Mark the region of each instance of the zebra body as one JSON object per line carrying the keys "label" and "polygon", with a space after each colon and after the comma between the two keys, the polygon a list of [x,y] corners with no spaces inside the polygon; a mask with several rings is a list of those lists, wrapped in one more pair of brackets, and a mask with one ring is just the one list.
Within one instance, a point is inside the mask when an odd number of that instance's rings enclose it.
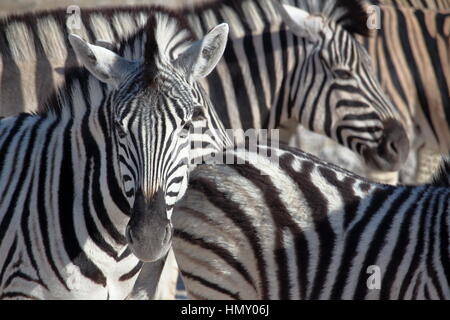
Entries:
{"label": "zebra body", "polygon": [[[322,0],[318,6],[311,2],[311,7],[327,18],[298,16],[291,17],[271,0],[258,1],[252,0],[228,0],[179,12],[186,17],[197,36],[201,36],[220,21],[228,21],[230,25],[230,40],[224,55],[224,60],[210,78],[203,83],[226,127],[235,129],[262,128],[276,128],[289,119],[295,119],[311,130],[324,134],[361,155],[369,167],[379,170],[396,170],[406,157],[408,146],[407,130],[403,126],[401,117],[386,97],[372,74],[369,59],[365,51],[354,38],[353,33],[363,33],[367,31],[364,19],[366,14],[361,3],[357,1],[349,2],[348,7],[337,2],[324,6]],[[115,42],[131,29],[139,28],[139,20],[146,16],[148,8],[143,7],[134,9],[112,9],[95,11],[81,10],[82,26],[79,31],[93,41],[99,39]],[[38,33],[33,36],[27,32],[31,20],[34,25],[51,21],[56,35],[68,32],[60,20],[63,16],[60,10],[46,14],[22,18],[13,18],[3,22],[5,26],[22,25],[21,32],[31,37],[44,48],[50,47],[50,40],[41,38]],[[68,59],[61,61],[63,65],[69,63],[70,51],[61,50]],[[44,52],[43,57],[47,67],[51,66]],[[308,32],[302,33],[299,28],[300,23]],[[22,34],[16,30],[11,33],[16,36]],[[320,30],[314,29],[316,24],[322,26]],[[279,12],[284,12],[282,20]],[[10,44],[4,40],[9,49]]]}
{"label": "zebra body", "polygon": [[[179,17],[167,11],[154,10],[143,32],[144,41],[139,42],[142,46],[135,49],[143,52],[138,60],[127,60],[105,48],[88,44],[73,34],[69,38],[77,57],[92,75],[79,68],[67,70],[64,87],[51,98],[43,110],[36,114],[22,114],[0,120],[0,298],[57,299],[123,299],[129,294],[144,261],[154,261],[165,255],[171,244],[172,233],[171,218],[173,206],[184,194],[187,184],[190,150],[189,131],[193,121],[203,114],[202,95],[196,81],[209,73],[221,57],[226,43],[228,28],[225,24],[216,27],[202,39],[192,43],[192,35],[183,25]],[[171,59],[171,52],[177,47],[182,51],[175,60]]]}
{"label": "zebra body", "polygon": [[[177,205],[174,217],[174,251],[189,297],[199,299],[450,299],[450,202],[448,161],[446,169],[434,184],[414,187],[381,185],[369,182],[349,172],[319,160],[299,150],[286,148],[278,149],[271,148],[273,161],[244,149],[226,151],[234,164],[218,166],[200,166],[192,173],[188,191],[184,199]],[[373,268],[378,270],[379,287],[370,287]]]}

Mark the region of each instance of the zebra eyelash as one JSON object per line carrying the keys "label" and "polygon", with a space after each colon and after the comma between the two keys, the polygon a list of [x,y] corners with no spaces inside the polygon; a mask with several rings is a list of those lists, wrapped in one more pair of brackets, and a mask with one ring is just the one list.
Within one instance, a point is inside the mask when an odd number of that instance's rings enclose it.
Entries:
{"label": "zebra eyelash", "polygon": [[206,116],[204,112],[203,107],[199,105],[200,106],[195,106],[194,109],[192,116],[191,121],[199,121],[206,120]]}
{"label": "zebra eyelash", "polygon": [[123,139],[126,138],[127,134],[127,133],[124,128],[122,124],[119,120],[115,120],[114,123],[114,128],[117,133],[119,137],[119,138]]}
{"label": "zebra eyelash", "polygon": [[190,120],[183,122],[181,125],[182,127],[178,134],[178,137],[182,139],[186,139],[189,135],[193,128],[193,125],[191,120]]}
{"label": "zebra eyelash", "polygon": [[183,132],[189,133],[193,127],[192,121],[190,120],[188,121],[187,121],[183,124],[182,131]]}
{"label": "zebra eyelash", "polygon": [[333,72],[334,76],[340,79],[347,80],[349,80],[353,78],[353,73],[352,75],[351,71],[344,69],[334,69]]}

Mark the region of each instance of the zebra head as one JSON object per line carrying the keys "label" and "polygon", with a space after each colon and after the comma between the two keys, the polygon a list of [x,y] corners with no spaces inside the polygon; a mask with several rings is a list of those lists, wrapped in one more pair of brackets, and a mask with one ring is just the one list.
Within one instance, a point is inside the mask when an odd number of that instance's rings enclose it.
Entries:
{"label": "zebra head", "polygon": [[117,167],[117,179],[121,180],[125,194],[130,204],[131,212],[125,231],[125,235],[129,248],[142,261],[154,261],[163,256],[171,246],[172,232],[171,216],[174,204],[184,195],[187,187],[190,146],[189,138],[191,123],[203,115],[204,108],[201,104],[199,87],[194,83],[210,73],[222,56],[228,35],[228,24],[221,24],[214,28],[202,39],[191,44],[175,60],[169,59],[161,45],[165,34],[149,23],[143,61],[127,60],[104,47],[88,44],[76,36],[70,34],[70,40],[78,59],[95,77],[109,85],[112,91],[108,97],[111,109],[110,132],[116,149]]}
{"label": "zebra head", "polygon": [[[298,86],[298,90],[293,90],[289,101],[295,117],[310,130],[324,134],[359,154],[371,170],[396,171],[406,159],[409,151],[409,140],[400,114],[387,97],[373,73],[369,56],[365,49],[345,27],[338,19],[333,19],[323,14],[315,15],[295,7],[274,2],[283,19],[293,34],[305,43],[304,63],[299,63],[297,68],[293,72],[293,86]],[[337,12],[339,8],[333,6],[333,1],[324,3],[323,11]],[[304,105],[312,105],[311,111],[305,111]],[[352,18],[365,20],[363,9],[361,17]],[[324,112],[317,112],[317,106],[323,108]]]}

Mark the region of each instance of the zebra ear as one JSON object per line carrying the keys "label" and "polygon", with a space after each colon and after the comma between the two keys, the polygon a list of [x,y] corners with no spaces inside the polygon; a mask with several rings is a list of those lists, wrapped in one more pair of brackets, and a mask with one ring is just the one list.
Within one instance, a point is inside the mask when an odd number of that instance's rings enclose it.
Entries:
{"label": "zebra ear", "polygon": [[223,54],[227,41],[229,28],[227,23],[223,23],[213,28],[203,39],[202,39],[195,42],[183,52],[178,57],[174,63],[183,68],[196,80],[207,76],[212,71],[219,61]]}
{"label": "zebra ear", "polygon": [[86,42],[76,35],[70,33],[69,40],[80,63],[84,66],[98,79],[117,88],[127,74],[136,67],[136,63],[125,59],[121,57],[112,51],[101,46],[92,45]]}
{"label": "zebra ear", "polygon": [[282,19],[293,33],[300,37],[308,39],[312,42],[316,42],[320,38],[320,33],[324,28],[324,22],[323,17],[318,16],[314,16],[309,13],[308,12],[290,5],[283,5],[277,1],[273,1],[274,5],[280,14]]}

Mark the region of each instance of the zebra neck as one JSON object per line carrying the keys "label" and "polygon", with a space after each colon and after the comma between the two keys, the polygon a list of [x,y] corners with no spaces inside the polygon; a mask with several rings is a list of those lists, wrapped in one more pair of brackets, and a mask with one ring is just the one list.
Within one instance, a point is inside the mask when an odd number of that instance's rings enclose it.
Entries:
{"label": "zebra neck", "polygon": [[[110,117],[112,111],[108,92],[101,90],[88,91],[80,96],[75,89],[70,97],[66,97],[67,105],[61,106],[61,113],[57,117],[64,125],[62,131],[54,133],[61,136],[61,143],[56,147],[61,149],[62,165],[60,174],[65,176],[64,186],[68,188],[63,200],[68,210],[60,210],[59,215],[66,215],[71,212],[73,221],[77,221],[82,225],[81,229],[86,231],[86,238],[92,239],[101,250],[117,260],[125,248],[126,244],[124,232],[129,219],[130,206],[125,195],[124,187],[120,179],[118,160]],[[48,117],[55,117],[54,112],[48,111]],[[82,206],[83,210],[76,209]]]}
{"label": "zebra neck", "polygon": [[[313,116],[315,111],[310,108],[314,106],[309,99],[316,95],[317,86],[313,86],[317,81],[316,76],[311,70],[311,68],[316,68],[315,64],[312,60],[316,46],[303,39],[298,37],[281,25],[278,31],[270,35],[271,39],[276,38],[279,43],[279,50],[273,50],[272,59],[274,67],[271,69],[268,62],[267,72],[260,77],[265,77],[271,86],[271,90],[268,90],[269,94],[268,99],[270,103],[263,128],[277,128],[282,124],[291,120],[298,122],[308,129],[313,127],[312,120],[317,121]],[[320,132],[317,127],[313,131]]]}

